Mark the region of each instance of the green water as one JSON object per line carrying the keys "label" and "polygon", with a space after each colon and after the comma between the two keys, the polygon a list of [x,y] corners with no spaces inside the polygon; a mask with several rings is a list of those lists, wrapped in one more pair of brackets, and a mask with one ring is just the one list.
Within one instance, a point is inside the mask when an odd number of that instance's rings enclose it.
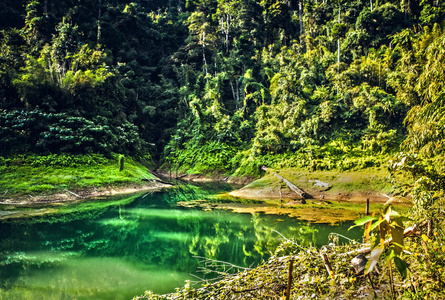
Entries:
{"label": "green water", "polygon": [[194,188],[185,188],[145,195],[98,200],[61,208],[51,214],[17,219],[0,220],[0,299],[130,299],[134,296],[143,294],[146,289],[159,293],[167,293],[184,284],[184,280],[197,280],[189,274],[204,276],[196,271],[200,264],[197,256],[226,261],[241,266],[253,266],[267,259],[280,241],[280,237],[273,229],[303,244],[323,245],[327,243],[329,233],[335,232],[358,238],[359,232],[347,232],[348,224],[338,227],[320,224],[309,224],[281,216],[240,214],[223,211],[203,211],[195,209],[176,209],[174,203],[178,200],[203,198],[207,194]]}

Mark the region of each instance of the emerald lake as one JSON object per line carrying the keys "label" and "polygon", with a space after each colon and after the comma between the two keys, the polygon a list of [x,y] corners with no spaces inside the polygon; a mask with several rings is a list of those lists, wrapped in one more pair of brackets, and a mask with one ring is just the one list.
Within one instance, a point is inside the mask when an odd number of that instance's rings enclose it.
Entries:
{"label": "emerald lake", "polygon": [[310,244],[320,246],[328,243],[328,235],[333,232],[359,239],[360,229],[347,231],[351,223],[334,226],[326,224],[312,224],[283,216],[256,214],[240,214],[222,210],[206,211],[190,208],[176,208],[176,201],[203,199],[215,192],[195,187],[185,187],[152,193],[108,198],[51,208],[51,212],[39,215],[0,219],[0,299],[129,299],[148,290],[158,293],[168,293],[183,285],[185,280],[197,280],[193,275],[204,276],[197,271],[201,261],[196,256],[225,261],[244,267],[255,266],[270,257],[282,238],[276,231],[304,245]]}

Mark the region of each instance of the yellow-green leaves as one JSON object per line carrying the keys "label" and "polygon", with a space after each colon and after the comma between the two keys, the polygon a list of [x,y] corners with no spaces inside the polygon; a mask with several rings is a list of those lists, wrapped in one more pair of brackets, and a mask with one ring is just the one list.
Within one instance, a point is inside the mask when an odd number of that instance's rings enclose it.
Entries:
{"label": "yellow-green leaves", "polygon": [[366,274],[370,273],[374,268],[377,264],[380,257],[383,252],[384,252],[385,248],[383,244],[378,244],[380,245],[372,249],[369,261],[368,261],[365,273]]}
{"label": "yellow-green leaves", "polygon": [[351,227],[366,225],[364,234],[367,238],[371,232],[375,232],[370,257],[366,269],[365,274],[369,273],[374,269],[378,262],[381,255],[385,252],[387,261],[393,259],[396,266],[403,278],[407,277],[407,272],[408,264],[400,258],[404,243],[404,228],[403,223],[404,217],[393,210],[392,206],[388,205],[379,216],[366,216],[355,221],[355,225]]}

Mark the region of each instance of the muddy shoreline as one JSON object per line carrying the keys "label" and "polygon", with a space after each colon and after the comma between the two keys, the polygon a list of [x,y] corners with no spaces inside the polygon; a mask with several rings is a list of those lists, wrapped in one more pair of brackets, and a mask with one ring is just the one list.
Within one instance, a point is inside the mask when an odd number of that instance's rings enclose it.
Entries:
{"label": "muddy shoreline", "polygon": [[[7,217],[13,211],[28,208],[38,209],[55,207],[68,204],[87,201],[94,201],[102,197],[130,194],[142,192],[153,192],[174,186],[175,184],[224,182],[238,188],[224,195],[233,200],[223,202],[202,200],[178,203],[177,207],[189,208],[193,207],[205,210],[213,210],[217,209],[228,210],[239,213],[259,213],[285,215],[298,219],[316,223],[338,223],[356,219],[363,214],[363,209],[351,208],[350,206],[366,204],[368,197],[373,205],[383,205],[393,198],[389,195],[374,190],[347,192],[342,192],[338,190],[332,190],[330,185],[322,188],[311,185],[304,186],[307,197],[304,201],[308,204],[302,204],[301,197],[274,179],[266,184],[257,184],[266,177],[256,180],[252,178],[229,177],[221,175],[206,176],[194,175],[183,176],[179,181],[172,178],[172,183],[167,182],[170,180],[168,174],[156,174],[161,180],[140,183],[121,186],[115,186],[95,187],[77,190],[64,190],[54,194],[42,195],[21,195],[14,197],[0,197],[0,218]],[[408,200],[393,199],[393,204],[403,206],[411,205]]]}
{"label": "muddy shoreline", "polygon": [[71,191],[67,189],[59,193],[44,195],[20,195],[10,198],[0,197],[0,205],[14,207],[36,207],[46,205],[52,205],[73,203],[79,201],[92,200],[98,197],[119,195],[136,193],[139,192],[161,190],[161,189],[170,187],[173,185],[157,182],[151,182],[151,183],[120,186],[98,187]]}
{"label": "muddy shoreline", "polygon": [[47,205],[53,205],[74,203],[80,201],[84,201],[93,200],[98,197],[131,194],[141,192],[161,190],[162,189],[172,187],[177,184],[198,183],[225,182],[236,187],[241,187],[255,180],[248,177],[243,178],[239,177],[230,177],[218,174],[213,176],[195,175],[182,176],[182,178],[178,180],[173,177],[170,181],[169,173],[156,173],[155,175],[163,180],[158,179],[147,182],[142,182],[139,184],[131,184],[120,186],[114,186],[92,187],[81,189],[66,189],[57,193],[33,195],[17,195],[9,196],[6,194],[0,195],[0,208],[28,207],[39,207]]}

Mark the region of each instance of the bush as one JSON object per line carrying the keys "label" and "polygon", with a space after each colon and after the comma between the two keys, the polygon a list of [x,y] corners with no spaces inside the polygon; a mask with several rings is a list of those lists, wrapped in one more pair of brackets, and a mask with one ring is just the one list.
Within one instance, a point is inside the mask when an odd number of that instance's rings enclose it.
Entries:
{"label": "bush", "polygon": [[40,184],[42,185],[38,185],[32,186],[28,188],[28,192],[33,193],[37,193],[48,192],[53,190],[56,188],[52,185],[46,184]]}
{"label": "bush", "polygon": [[21,154],[23,155],[17,155],[13,157],[0,157],[0,166],[27,166],[38,167],[42,166],[51,167],[79,167],[85,165],[94,166],[108,163],[109,160],[101,154],[73,155],[63,154],[39,155],[34,154],[28,155]]}
{"label": "bush", "polygon": [[[64,113],[46,113],[36,109],[32,111],[21,111],[17,110],[9,111],[0,111],[0,154],[21,153],[29,151],[36,152],[40,154],[57,153],[79,154],[94,153],[101,153],[109,156],[113,152],[117,152],[135,155],[142,155],[148,144],[139,136],[138,129],[135,125],[127,121],[122,122],[118,125],[113,124],[105,118],[100,116],[90,119],[83,117],[74,116]],[[3,147],[3,145],[8,145],[8,147]]]}

